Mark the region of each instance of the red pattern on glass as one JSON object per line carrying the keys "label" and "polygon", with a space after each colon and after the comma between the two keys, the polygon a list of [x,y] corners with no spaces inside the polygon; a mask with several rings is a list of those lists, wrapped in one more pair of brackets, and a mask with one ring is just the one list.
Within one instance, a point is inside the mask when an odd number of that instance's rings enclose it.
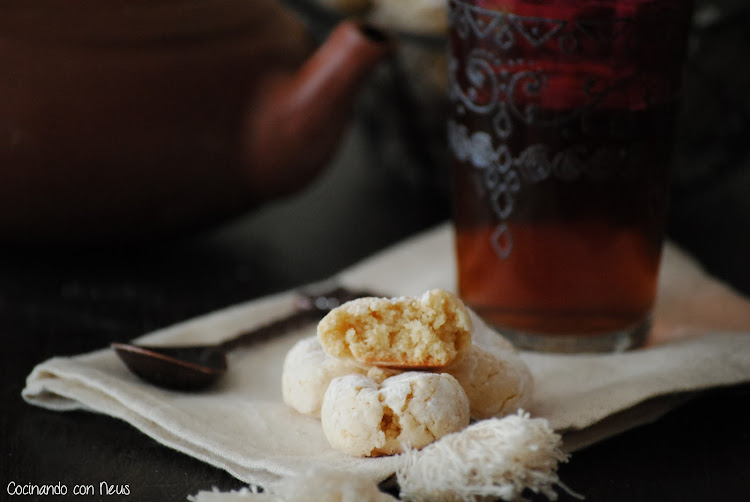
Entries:
{"label": "red pattern on glass", "polygon": [[656,290],[664,218],[667,207],[671,142],[690,5],[686,0],[634,0],[468,1],[450,0],[452,97],[454,112],[449,125],[449,139],[454,158],[454,205],[460,293],[466,302],[494,324],[523,331],[550,334],[610,333],[642,323],[649,317]]}

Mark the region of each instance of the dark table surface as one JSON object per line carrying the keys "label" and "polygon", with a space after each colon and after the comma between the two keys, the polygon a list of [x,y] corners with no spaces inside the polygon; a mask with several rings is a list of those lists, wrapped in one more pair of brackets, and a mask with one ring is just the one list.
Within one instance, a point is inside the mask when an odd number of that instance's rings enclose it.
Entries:
{"label": "dark table surface", "polygon": [[[243,218],[190,239],[155,246],[89,250],[0,248],[0,384],[3,388],[0,403],[0,500],[34,500],[30,497],[8,495],[7,484],[66,484],[71,491],[74,485],[128,485],[130,496],[88,497],[88,499],[178,501],[204,488],[240,488],[243,484],[226,473],[156,443],[126,423],[106,416],[83,412],[53,412],[27,405],[19,396],[25,379],[35,365],[51,356],[79,354],[230,305],[325,278],[377,250],[445,220],[450,215],[444,198],[435,187],[419,182],[420,171],[401,164],[382,165],[382,159],[362,153],[371,147],[366,128],[359,124],[349,134],[327,174],[302,194],[264,207]],[[746,86],[750,79],[748,65],[740,65],[749,48],[745,17],[729,16],[725,27],[707,23],[704,33],[706,42],[695,50],[688,90],[700,98],[689,100],[678,153],[682,175],[676,176],[669,236],[697,256],[706,268],[745,294],[750,294],[750,215],[747,135],[750,131]],[[706,391],[658,420],[577,452],[559,469],[562,481],[591,501],[681,501],[748,500],[750,485],[750,385]],[[720,108],[724,110],[712,129],[695,117]],[[721,66],[733,68],[732,79],[721,78]],[[721,103],[705,103],[708,93]]]}

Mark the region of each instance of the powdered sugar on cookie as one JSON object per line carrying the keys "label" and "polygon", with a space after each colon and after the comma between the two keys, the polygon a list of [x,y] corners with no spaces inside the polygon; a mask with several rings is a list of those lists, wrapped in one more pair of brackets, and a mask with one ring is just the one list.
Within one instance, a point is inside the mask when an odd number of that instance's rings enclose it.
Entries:
{"label": "powdered sugar on cookie", "polygon": [[421,448],[447,434],[461,430],[470,422],[468,398],[458,382],[451,375],[420,372],[407,372],[385,379],[381,385],[363,375],[351,375],[334,379],[325,394],[321,415],[321,421],[326,438],[334,448],[354,456],[373,456],[390,455],[402,452],[405,448]]}

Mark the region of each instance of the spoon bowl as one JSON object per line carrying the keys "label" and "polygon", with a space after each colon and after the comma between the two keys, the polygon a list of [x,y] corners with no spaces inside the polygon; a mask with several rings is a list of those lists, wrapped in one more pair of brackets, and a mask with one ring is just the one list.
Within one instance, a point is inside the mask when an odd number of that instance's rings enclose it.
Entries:
{"label": "spoon bowl", "polygon": [[219,346],[161,347],[137,345],[115,342],[111,346],[130,371],[142,379],[157,386],[175,390],[197,390],[205,388],[217,381],[227,370],[226,352]]}
{"label": "spoon bowl", "polygon": [[183,346],[157,346],[115,342],[110,345],[129,370],[143,380],[157,386],[174,390],[190,391],[205,389],[217,381],[228,369],[226,356],[229,351],[241,346],[260,342],[320,319],[332,309],[348,301],[365,296],[378,296],[366,291],[353,291],[340,287],[320,294],[302,294],[296,311],[286,316],[250,330],[238,334],[222,342],[214,344]]}

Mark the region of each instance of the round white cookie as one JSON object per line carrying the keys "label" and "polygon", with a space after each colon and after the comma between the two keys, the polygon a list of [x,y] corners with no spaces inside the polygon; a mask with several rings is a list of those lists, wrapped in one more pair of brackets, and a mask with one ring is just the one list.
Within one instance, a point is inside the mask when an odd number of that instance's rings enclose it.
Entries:
{"label": "round white cookie", "polygon": [[301,413],[319,416],[325,391],[332,380],[336,377],[353,374],[366,374],[369,369],[361,367],[351,360],[343,360],[334,358],[325,353],[316,337],[312,336],[299,341],[290,349],[285,358],[282,370],[282,395],[285,403]]}
{"label": "round white cookie", "polygon": [[466,394],[456,379],[447,373],[406,372],[386,379],[380,384],[363,375],[351,375],[339,377],[332,380],[324,396],[321,414],[321,420],[324,433],[332,447],[353,456],[368,457],[394,454],[403,452],[405,447],[419,449],[447,434],[461,430],[467,426],[470,420],[469,403]]}
{"label": "round white cookie", "polygon": [[478,419],[504,416],[529,407],[533,398],[534,384],[533,375],[516,348],[510,341],[501,336],[475,313],[471,310],[472,322],[474,327],[472,348],[463,359],[447,369],[454,376],[459,380],[470,399],[472,417]]}
{"label": "round white cookie", "polygon": [[533,380],[530,371],[515,351],[501,350],[488,350],[474,343],[465,356],[457,363],[443,370],[456,378],[462,386],[468,396],[472,418],[483,419],[508,415],[526,407],[530,401]]}

